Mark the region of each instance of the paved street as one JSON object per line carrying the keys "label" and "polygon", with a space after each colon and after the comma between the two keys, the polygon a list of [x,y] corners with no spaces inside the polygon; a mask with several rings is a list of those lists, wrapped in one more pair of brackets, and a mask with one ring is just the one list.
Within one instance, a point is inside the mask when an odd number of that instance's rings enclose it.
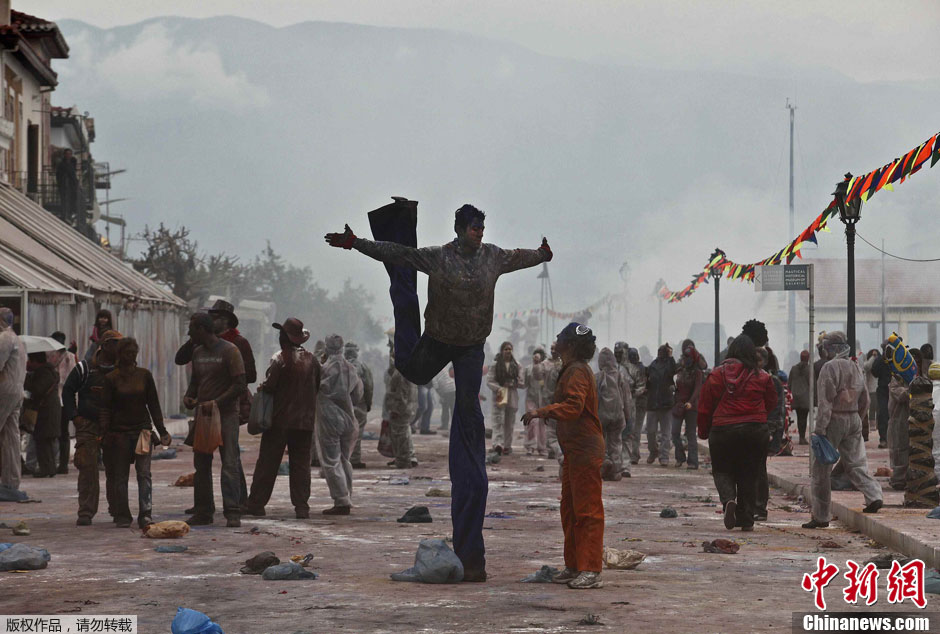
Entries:
{"label": "paved street", "polygon": [[[772,490],[769,521],[750,533],[725,531],[708,468],[697,471],[641,464],[634,467],[634,478],[605,484],[606,545],[643,551],[648,557],[635,571],[604,571],[604,589],[578,592],[560,586],[517,582],[544,564],[561,566],[562,536],[557,508],[560,490],[554,461],[513,454],[492,469],[486,534],[489,583],[435,586],[390,582],[388,574],[411,566],[418,539],[450,535],[449,500],[424,496],[429,487],[448,487],[445,437],[416,436],[420,467],[410,472],[410,485],[390,485],[389,478],[405,474],[382,466],[356,472],[353,516],[334,519],[294,520],[285,477],[280,477],[266,518],[244,518],[242,528],[196,527],[187,537],[172,542],[143,539],[135,529],[115,529],[103,509],[92,527],[75,528],[75,474],[40,480],[25,478],[23,487],[42,504],[0,504],[0,520],[26,519],[34,532],[29,538],[2,537],[48,548],[53,558],[47,570],[0,576],[3,612],[111,614],[137,613],[143,632],[167,632],[178,605],[209,613],[228,632],[468,632],[681,631],[695,624],[695,632],[788,631],[792,611],[812,611],[812,596],[799,587],[803,572],[810,572],[820,551],[843,568],[846,558],[861,562],[881,552],[865,536],[835,527],[824,531],[805,531],[798,526],[809,518],[798,502]],[[176,460],[154,461],[154,520],[184,519],[183,510],[192,503],[192,490],[169,486],[180,474],[192,472],[192,456],[187,449]],[[311,552],[319,580],[272,583],[238,573],[244,559],[264,550],[274,550],[282,559]],[[435,523],[406,525],[394,522],[410,505],[429,505]],[[736,555],[704,554],[701,542],[721,537],[737,539],[742,548]],[[311,506],[314,513],[330,505],[324,481],[315,479]],[[826,590],[831,609],[849,608],[840,599],[845,580],[840,576]],[[915,610],[911,604],[888,605],[883,570],[877,610]],[[242,434],[249,474],[257,454],[258,439]],[[162,543],[186,544],[190,549],[182,554],[158,554],[152,549]],[[385,465],[368,440],[364,460],[372,466]],[[676,519],[661,519],[658,514],[667,504],[679,511]],[[590,613],[599,616],[602,626],[578,625]],[[835,541],[842,549],[823,549],[822,541]]]}

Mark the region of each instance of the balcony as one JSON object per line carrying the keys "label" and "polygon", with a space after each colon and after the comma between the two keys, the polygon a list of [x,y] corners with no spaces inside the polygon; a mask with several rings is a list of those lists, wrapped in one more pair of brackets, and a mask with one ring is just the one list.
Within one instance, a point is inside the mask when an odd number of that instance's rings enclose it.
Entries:
{"label": "balcony", "polygon": [[[61,218],[65,219],[59,188],[57,184],[55,172],[51,170],[44,170],[36,175],[28,172],[12,172],[10,175],[12,179],[10,184],[17,189],[52,213]],[[79,186],[78,197],[78,207],[86,212],[94,210],[95,198],[94,182],[92,177],[84,178],[82,173],[78,173]]]}

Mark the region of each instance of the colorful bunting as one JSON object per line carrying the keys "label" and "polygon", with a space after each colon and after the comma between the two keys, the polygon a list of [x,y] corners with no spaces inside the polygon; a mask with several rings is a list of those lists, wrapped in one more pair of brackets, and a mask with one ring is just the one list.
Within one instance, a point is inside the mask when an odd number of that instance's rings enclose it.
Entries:
{"label": "colorful bunting", "polygon": [[[679,302],[688,297],[717,270],[726,278],[753,282],[756,266],[788,264],[796,258],[801,258],[801,247],[808,242],[818,244],[816,233],[829,232],[828,221],[838,213],[838,207],[834,199],[809,226],[782,249],[762,261],[749,264],[738,264],[726,258],[724,252],[718,249],[713,252],[703,270],[692,278],[691,283],[680,291],[670,291],[663,283],[657,290],[658,296],[669,303]],[[849,178],[846,199],[847,203],[859,197],[865,202],[882,188],[893,191],[893,183],[904,180],[921,169],[927,160],[931,159],[930,168],[940,161],[940,134],[936,134],[925,142],[891,162],[862,176]]]}

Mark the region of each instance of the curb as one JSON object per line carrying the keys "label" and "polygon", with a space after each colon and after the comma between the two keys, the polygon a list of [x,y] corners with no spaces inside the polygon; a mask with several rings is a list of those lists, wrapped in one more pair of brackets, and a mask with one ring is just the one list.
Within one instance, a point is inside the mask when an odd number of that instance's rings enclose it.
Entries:
{"label": "curb", "polygon": [[[874,540],[909,557],[920,559],[930,568],[940,568],[940,548],[915,538],[896,529],[881,521],[876,521],[877,514],[864,514],[836,501],[831,500],[832,515],[850,529],[857,530]],[[798,483],[768,471],[768,483],[793,496],[803,496],[805,500],[810,500],[812,496],[809,485]],[[699,441],[699,453],[711,456],[707,445]]]}

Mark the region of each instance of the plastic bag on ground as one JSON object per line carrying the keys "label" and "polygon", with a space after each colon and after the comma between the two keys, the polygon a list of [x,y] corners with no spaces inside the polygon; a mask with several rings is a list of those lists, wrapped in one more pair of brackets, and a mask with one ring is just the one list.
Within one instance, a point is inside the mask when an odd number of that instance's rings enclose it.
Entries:
{"label": "plastic bag on ground", "polygon": [[185,552],[189,547],[182,545],[160,545],[162,546],[157,546],[154,550],[159,553],[178,553]]}
{"label": "plastic bag on ground", "polygon": [[152,460],[156,460],[173,459],[177,458],[178,453],[176,448],[169,448],[160,451],[154,452],[151,457]]}
{"label": "plastic bag on ground", "polygon": [[520,580],[521,583],[551,583],[553,577],[559,573],[559,570],[553,567],[547,565],[543,565],[538,572],[529,575]]}
{"label": "plastic bag on ground", "polygon": [[280,559],[271,551],[264,551],[246,560],[245,565],[239,570],[243,574],[262,574],[268,568],[276,565],[280,563]]}
{"label": "plastic bag on ground", "polygon": [[37,570],[46,568],[48,563],[51,559],[49,552],[45,549],[33,547],[23,543],[17,543],[0,552],[0,571],[19,570]]}
{"label": "plastic bag on ground", "polygon": [[927,518],[934,519],[940,519],[940,507],[937,507],[933,509],[926,515]]}
{"label": "plastic bag on ground", "polygon": [[677,518],[678,516],[677,511],[671,507],[665,507],[660,513],[660,518]]}
{"label": "plastic bag on ground", "polygon": [[811,439],[811,448],[817,460],[824,464],[834,464],[839,461],[840,454],[826,437],[818,434],[812,434]]}
{"label": "plastic bag on ground", "polygon": [[644,553],[634,550],[629,549],[621,550],[605,547],[603,553],[603,560],[605,565],[609,568],[613,569],[628,570],[636,568],[647,557]]}
{"label": "plastic bag on ground", "polygon": [[312,580],[318,577],[317,573],[307,570],[299,564],[292,561],[287,562],[271,566],[264,570],[261,577],[265,580]]}
{"label": "plastic bag on ground", "polygon": [[457,583],[463,580],[464,571],[462,563],[456,555],[442,539],[428,539],[420,541],[413,567],[399,573],[392,573],[391,578],[396,581],[404,581],[439,584],[446,583]]}
{"label": "plastic bag on ground", "polygon": [[940,594],[940,572],[931,568],[927,572],[924,584],[924,592],[932,594]]}
{"label": "plastic bag on ground", "polygon": [[190,531],[190,527],[186,522],[180,521],[163,521],[148,525],[143,532],[144,537],[157,539],[170,538],[179,538],[185,536]]}
{"label": "plastic bag on ground", "polygon": [[208,616],[195,610],[179,607],[171,626],[171,634],[225,634],[220,626],[212,621]]}
{"label": "plastic bag on ground", "polygon": [[723,539],[717,539],[710,542],[702,542],[703,552],[721,554],[734,554],[738,552],[740,548],[740,544],[731,540]]}
{"label": "plastic bag on ground", "polygon": [[178,477],[173,486],[182,487],[194,487],[194,479],[195,473],[194,473],[185,474]]}

